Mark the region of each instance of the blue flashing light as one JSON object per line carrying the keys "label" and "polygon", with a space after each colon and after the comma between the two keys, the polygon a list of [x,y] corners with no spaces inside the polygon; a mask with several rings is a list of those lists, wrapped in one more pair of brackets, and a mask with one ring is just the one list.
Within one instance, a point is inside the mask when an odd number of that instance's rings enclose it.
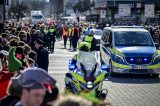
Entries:
{"label": "blue flashing light", "polygon": [[73,64],[70,64],[68,67],[70,71],[74,71],[76,68],[77,67]]}
{"label": "blue flashing light", "polygon": [[132,58],[130,58],[130,61],[133,62],[135,60]]}
{"label": "blue flashing light", "polygon": [[145,63],[147,61],[149,60],[146,58],[144,58]]}

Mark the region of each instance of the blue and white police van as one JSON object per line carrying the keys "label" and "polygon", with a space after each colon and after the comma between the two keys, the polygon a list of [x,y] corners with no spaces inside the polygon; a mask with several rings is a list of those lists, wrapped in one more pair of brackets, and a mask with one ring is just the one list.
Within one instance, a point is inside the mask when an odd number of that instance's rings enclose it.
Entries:
{"label": "blue and white police van", "polygon": [[104,28],[102,37],[101,38],[100,51],[101,61],[109,65],[111,74],[116,73],[122,73],[141,74],[151,74],[155,77],[158,77],[160,72],[160,53],[158,49],[159,47],[159,45],[154,43],[154,42],[149,32],[145,29],[141,27],[136,26],[130,27],[132,26],[115,26],[111,27],[108,27]]}

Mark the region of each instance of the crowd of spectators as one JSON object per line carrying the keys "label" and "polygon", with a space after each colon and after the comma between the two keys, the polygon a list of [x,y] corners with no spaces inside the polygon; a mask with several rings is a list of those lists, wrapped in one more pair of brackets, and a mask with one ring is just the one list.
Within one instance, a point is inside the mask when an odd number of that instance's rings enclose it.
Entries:
{"label": "crowd of spectators", "polygon": [[[32,26],[24,24],[26,23],[20,22],[15,24],[7,20],[4,24],[4,29],[0,33],[0,106],[92,106],[94,105],[99,106],[103,106],[107,105],[102,101],[99,101],[96,97],[96,102],[91,99],[94,95],[87,96],[87,98],[83,96],[68,95],[66,96],[59,93],[59,89],[56,85],[56,80],[48,74],[49,56],[49,51],[50,53],[54,52],[53,47],[51,50],[51,46],[48,46],[48,40],[52,38],[46,38],[47,34],[52,33],[54,37],[53,30],[49,30],[52,32],[45,32],[45,27],[43,24],[39,24]],[[54,25],[50,25],[51,28],[55,27]],[[54,41],[55,43],[55,39],[51,39]]]}

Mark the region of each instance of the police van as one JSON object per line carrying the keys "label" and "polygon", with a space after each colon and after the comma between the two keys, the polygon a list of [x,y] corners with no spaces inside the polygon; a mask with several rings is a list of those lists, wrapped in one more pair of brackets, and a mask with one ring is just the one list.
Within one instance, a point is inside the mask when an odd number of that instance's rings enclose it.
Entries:
{"label": "police van", "polygon": [[116,73],[122,73],[141,74],[151,74],[155,77],[158,77],[160,72],[160,52],[158,51],[159,45],[154,43],[154,42],[149,32],[145,29],[141,27],[136,26],[130,27],[132,26],[114,26],[112,27],[108,27],[104,28],[102,37],[101,38],[100,51],[101,61],[109,65],[111,74]]}

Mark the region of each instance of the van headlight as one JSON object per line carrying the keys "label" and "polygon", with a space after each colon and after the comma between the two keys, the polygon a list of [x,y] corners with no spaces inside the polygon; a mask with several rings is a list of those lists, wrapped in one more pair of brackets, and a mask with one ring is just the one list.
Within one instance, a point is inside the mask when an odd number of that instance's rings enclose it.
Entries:
{"label": "van headlight", "polygon": [[153,62],[159,62],[160,60],[160,54],[157,54],[157,55],[153,57]]}
{"label": "van headlight", "polygon": [[124,58],[121,56],[116,54],[115,57],[115,59],[121,62],[124,62]]}

